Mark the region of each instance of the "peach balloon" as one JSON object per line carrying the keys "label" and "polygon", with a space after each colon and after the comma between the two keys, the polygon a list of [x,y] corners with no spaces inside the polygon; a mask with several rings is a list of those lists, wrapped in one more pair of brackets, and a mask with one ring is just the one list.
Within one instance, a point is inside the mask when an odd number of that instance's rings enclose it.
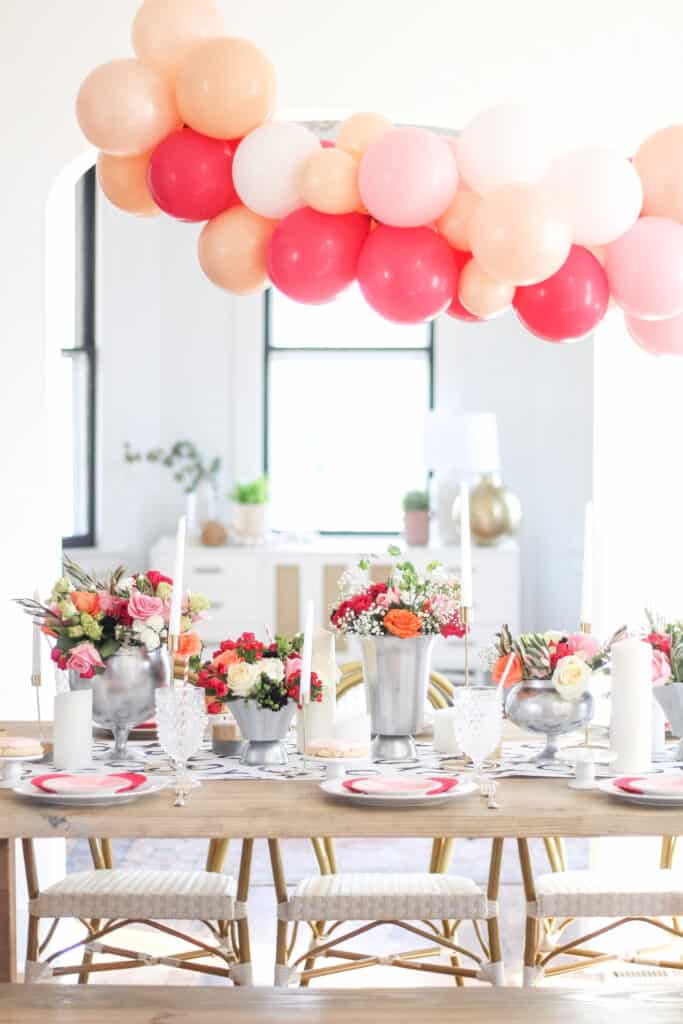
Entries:
{"label": "peach balloon", "polygon": [[157,70],[136,59],[123,59],[103,64],[90,73],[81,86],[77,100],[77,118],[82,131],[91,143],[104,152],[119,156],[135,156],[144,154],[156,146],[163,138],[181,124],[174,100],[172,87],[166,78]]}
{"label": "peach balloon", "polygon": [[467,311],[481,319],[488,319],[500,314],[510,307],[515,294],[515,286],[506,282],[499,281],[486,274],[475,259],[471,259],[466,263],[461,272],[458,281],[458,298]]}
{"label": "peach balloon", "polygon": [[161,212],[155,203],[148,188],[147,174],[151,153],[133,157],[119,157],[100,152],[97,162],[97,179],[102,190],[111,203],[123,211],[143,217],[156,216]]}
{"label": "peach balloon", "polygon": [[683,223],[683,125],[672,125],[657,132],[647,138],[639,148],[633,160],[634,165],[642,182],[644,194],[643,214],[666,217]]}
{"label": "peach balloon", "polygon": [[207,223],[201,233],[198,245],[200,263],[204,272],[213,283],[230,292],[243,295],[261,291],[268,285],[267,266],[267,250],[271,235],[277,225],[277,221],[264,218],[243,206],[234,206]]}
{"label": "peach balloon", "polygon": [[470,224],[471,251],[485,272],[496,279],[518,285],[527,285],[540,282],[555,273],[567,259],[572,241],[571,227],[566,216],[543,190],[535,186],[520,183],[505,185],[492,190],[482,197],[472,216]]}
{"label": "peach balloon", "polygon": [[271,116],[275,104],[276,80],[274,67],[266,55],[249,41],[234,36],[207,41],[194,48],[179,70],[176,82],[176,95],[179,109],[184,122],[202,134],[221,139],[239,139],[260,125]]}
{"label": "peach balloon", "polygon": [[459,186],[458,190],[452,203],[436,223],[437,228],[450,245],[459,250],[470,251],[470,222],[474,211],[479,202],[479,196],[470,190]]}
{"label": "peach balloon", "polygon": [[336,147],[350,154],[356,161],[360,161],[371,143],[380,136],[393,128],[393,123],[380,114],[372,113],[356,113],[342,123],[336,141]]}
{"label": "peach balloon", "polygon": [[133,47],[138,57],[167,74],[174,74],[195,46],[204,41],[224,34],[224,22],[221,14],[213,0],[144,0],[134,20],[132,32]]}
{"label": "peach balloon", "polygon": [[362,203],[358,185],[358,165],[352,156],[345,151],[334,148],[326,148],[315,152],[306,160],[301,173],[301,198],[313,209],[329,214],[344,214],[356,211]]}

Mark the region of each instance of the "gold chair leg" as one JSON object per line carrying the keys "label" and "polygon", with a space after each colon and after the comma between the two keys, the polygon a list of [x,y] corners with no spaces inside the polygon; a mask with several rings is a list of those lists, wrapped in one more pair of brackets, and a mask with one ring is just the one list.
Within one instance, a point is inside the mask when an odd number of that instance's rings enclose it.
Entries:
{"label": "gold chair leg", "polygon": [[[253,839],[243,839],[238,881],[237,896],[238,901],[246,903],[248,899],[253,851]],[[251,952],[248,919],[243,918],[238,921],[238,938],[239,948],[236,952],[240,963],[245,964],[251,963]]]}
{"label": "gold chair leg", "polygon": [[[492,902],[497,902],[499,894],[504,838],[495,838],[492,843],[487,893],[487,899]],[[488,919],[487,925],[489,942],[490,962],[499,964],[502,960],[502,947],[500,939],[499,917]]]}
{"label": "gold chair leg", "polygon": [[[529,975],[537,966],[539,937],[539,921],[527,913],[525,933],[524,962],[525,973]],[[530,854],[527,840],[520,837],[517,841],[519,858],[524,887],[525,897],[527,904],[536,903],[536,895]]]}

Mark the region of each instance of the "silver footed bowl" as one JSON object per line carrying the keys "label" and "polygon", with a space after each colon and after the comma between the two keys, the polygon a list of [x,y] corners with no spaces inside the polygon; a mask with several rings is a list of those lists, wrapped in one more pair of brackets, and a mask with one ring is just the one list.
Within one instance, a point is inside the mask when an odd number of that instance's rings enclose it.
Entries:
{"label": "silver footed bowl", "polygon": [[561,697],[550,680],[524,680],[511,688],[507,695],[505,709],[508,718],[521,729],[546,736],[546,746],[534,760],[540,763],[553,762],[558,749],[556,737],[569,733],[590,722],[594,713],[594,699],[587,691],[579,700],[567,700]]}

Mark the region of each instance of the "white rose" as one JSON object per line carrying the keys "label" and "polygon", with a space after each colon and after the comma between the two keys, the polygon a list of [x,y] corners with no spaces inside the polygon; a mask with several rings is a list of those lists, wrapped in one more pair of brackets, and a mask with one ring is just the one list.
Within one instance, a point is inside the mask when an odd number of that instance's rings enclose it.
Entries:
{"label": "white rose", "polygon": [[164,627],[164,620],[161,616],[157,615],[153,615],[147,619],[145,624],[149,630],[153,630],[157,633],[161,633]]}
{"label": "white rose", "polygon": [[259,672],[266,674],[273,682],[281,682],[284,678],[284,664],[279,658],[267,658],[256,662],[253,668],[258,668]]}
{"label": "white rose", "polygon": [[257,664],[252,664],[245,662],[236,662],[229,667],[228,674],[228,682],[230,693],[237,697],[248,697],[251,691],[260,678],[260,669],[257,668]]}
{"label": "white rose", "polygon": [[592,670],[583,659],[575,655],[570,655],[559,660],[552,677],[552,682],[555,688],[563,699],[573,701],[579,700],[588,689],[592,674]]}

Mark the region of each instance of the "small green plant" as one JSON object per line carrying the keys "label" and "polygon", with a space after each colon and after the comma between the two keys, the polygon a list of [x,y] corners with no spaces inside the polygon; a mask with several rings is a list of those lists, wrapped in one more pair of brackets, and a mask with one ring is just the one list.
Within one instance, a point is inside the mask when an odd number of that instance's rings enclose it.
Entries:
{"label": "small green plant", "polygon": [[424,491],[415,490],[407,493],[403,499],[403,507],[404,511],[429,511],[429,495]]}
{"label": "small green plant", "polygon": [[231,500],[238,504],[245,505],[265,505],[268,501],[268,478],[264,475],[253,481],[245,484],[236,484],[231,493]]}
{"label": "small green plant", "polygon": [[128,441],[124,446],[124,458],[127,463],[134,463],[145,461],[161,465],[172,470],[174,479],[183,486],[184,493],[193,494],[204,479],[214,485],[221,466],[221,459],[217,456],[207,463],[195,445],[189,441],[178,441],[170,449],[156,448],[143,453],[133,449]]}

